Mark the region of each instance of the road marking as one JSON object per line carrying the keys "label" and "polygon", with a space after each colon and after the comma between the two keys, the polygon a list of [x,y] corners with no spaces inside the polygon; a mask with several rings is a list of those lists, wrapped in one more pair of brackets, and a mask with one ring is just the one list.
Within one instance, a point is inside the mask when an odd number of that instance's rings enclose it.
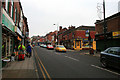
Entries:
{"label": "road marking", "polygon": [[[41,71],[44,78],[45,80],[46,78],[46,77],[42,68],[38,60],[37,61],[38,63]],[[37,60],[37,56],[35,52],[35,56]]]}
{"label": "road marking", "polygon": [[[38,63],[39,63],[39,66],[42,68],[43,67],[42,72],[44,70],[50,80],[52,80],[50,76],[48,73],[42,62],[38,56],[36,50],[35,53],[39,61]],[[42,65],[40,66],[40,64]],[[43,75],[44,75],[44,72]],[[45,79],[46,79],[46,76]],[[41,67],[41,66],[43,66]],[[40,62],[40,63],[39,62]]]}
{"label": "road marking", "polygon": [[111,71],[107,69],[105,69],[101,67],[94,65],[90,65],[93,67],[95,67],[99,69],[104,70],[117,75],[120,75],[119,73]]}
{"label": "road marking", "polygon": [[64,57],[66,57],[73,60],[78,61],[80,60],[67,56]]}

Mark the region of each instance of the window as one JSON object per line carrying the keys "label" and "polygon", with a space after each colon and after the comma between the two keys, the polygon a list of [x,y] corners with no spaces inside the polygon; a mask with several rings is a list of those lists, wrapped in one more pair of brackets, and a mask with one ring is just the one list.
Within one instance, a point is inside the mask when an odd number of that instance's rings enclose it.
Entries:
{"label": "window", "polygon": [[8,0],[6,0],[6,3],[5,8],[8,13]]}
{"label": "window", "polygon": [[15,8],[15,24],[17,21],[17,8]]}
{"label": "window", "polygon": [[115,54],[120,54],[119,50],[120,48],[116,47],[112,47],[112,48],[108,50],[108,53]]}
{"label": "window", "polygon": [[13,4],[14,6],[13,0],[11,0],[11,16],[13,19]]}

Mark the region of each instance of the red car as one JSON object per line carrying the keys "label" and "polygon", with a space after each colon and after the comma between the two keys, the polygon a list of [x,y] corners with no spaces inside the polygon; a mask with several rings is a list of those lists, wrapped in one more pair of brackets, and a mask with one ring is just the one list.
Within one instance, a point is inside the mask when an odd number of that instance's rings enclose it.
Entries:
{"label": "red car", "polygon": [[53,49],[55,48],[51,45],[47,45],[47,49]]}

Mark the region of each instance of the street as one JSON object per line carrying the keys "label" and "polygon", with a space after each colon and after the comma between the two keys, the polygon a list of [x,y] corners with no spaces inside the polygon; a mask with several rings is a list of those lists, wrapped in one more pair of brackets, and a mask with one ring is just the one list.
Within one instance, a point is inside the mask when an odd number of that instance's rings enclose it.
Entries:
{"label": "street", "polygon": [[34,47],[33,51],[35,58],[36,63],[38,72],[40,78],[49,78],[51,80],[53,78],[92,78],[96,79],[103,78],[103,79],[105,78],[110,79],[119,78],[120,74],[120,73],[117,69],[109,68],[102,68],[99,60],[99,57],[89,55],[85,55],[84,52],[76,51],[67,51],[66,53],[62,52],[55,52],[55,50],[48,50],[45,48],[41,48],[38,46],[36,47]]}

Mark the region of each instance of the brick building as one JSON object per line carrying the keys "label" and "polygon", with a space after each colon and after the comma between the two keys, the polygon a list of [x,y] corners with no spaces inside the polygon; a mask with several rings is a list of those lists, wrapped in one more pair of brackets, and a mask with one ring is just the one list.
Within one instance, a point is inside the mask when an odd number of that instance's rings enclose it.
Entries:
{"label": "brick building", "polygon": [[[59,44],[63,44],[66,48],[75,49],[79,49],[79,50],[92,48],[93,46],[93,40],[94,42],[96,32],[95,31],[95,27],[93,26],[81,26],[77,28],[74,27],[76,26],[70,26],[69,28],[62,31],[60,31],[58,32],[62,32],[58,34],[59,40]],[[88,42],[88,36],[90,35],[88,35],[90,32],[91,40],[91,47],[89,46],[88,45],[89,40]],[[86,32],[89,31],[89,33]]]}
{"label": "brick building", "polygon": [[107,31],[106,35],[107,39],[105,43],[107,44],[105,45],[104,44],[104,35],[103,24],[103,20],[97,20],[95,23],[95,27],[96,33],[97,33],[95,37],[96,39],[96,46],[97,50],[101,50],[100,51],[105,49],[105,47],[106,45],[106,49],[108,47],[116,46],[120,46],[120,41],[119,43],[120,39],[120,12],[118,13],[117,13],[113,15],[111,15],[111,16],[106,18],[107,30]]}
{"label": "brick building", "polygon": [[40,44],[43,44],[45,42],[45,38],[44,37],[40,37],[39,41],[40,39]]}
{"label": "brick building", "polygon": [[55,32],[50,32],[47,34],[46,34],[45,38],[45,42],[43,43],[48,44],[53,44],[51,45],[55,46],[57,37],[56,34],[57,36],[57,31],[53,31]]}
{"label": "brick building", "polygon": [[[24,42],[24,37],[25,39],[26,34],[24,34],[23,27],[23,18],[24,14],[23,11],[22,6],[19,0],[3,0],[2,5],[2,47],[3,45],[2,50],[2,57],[6,57],[11,56],[12,52],[13,54],[14,48],[14,47],[19,45],[20,42]],[[28,38],[29,36],[29,30],[28,26],[25,27],[25,33],[28,32],[27,35]],[[26,24],[27,20],[25,23],[25,25],[27,25],[27,22]]]}

